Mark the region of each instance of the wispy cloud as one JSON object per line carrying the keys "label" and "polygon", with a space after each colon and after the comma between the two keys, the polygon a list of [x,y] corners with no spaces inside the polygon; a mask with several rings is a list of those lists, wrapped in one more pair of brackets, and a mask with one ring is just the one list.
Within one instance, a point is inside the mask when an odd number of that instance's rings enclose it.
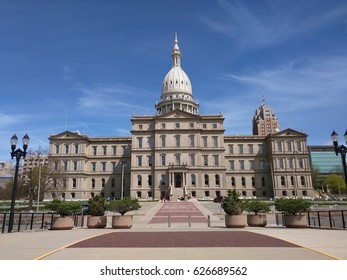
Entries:
{"label": "wispy cloud", "polygon": [[332,106],[336,105],[336,100],[343,97],[347,91],[347,80],[344,78],[347,77],[347,56],[327,56],[325,57],[316,57],[300,59],[295,61],[291,61],[286,64],[277,66],[276,68],[263,70],[263,71],[252,73],[246,75],[230,74],[226,74],[225,77],[238,82],[247,87],[259,89],[262,88],[271,94],[273,99],[280,103],[285,104],[288,102],[295,104],[296,111],[311,108],[320,108]]}
{"label": "wispy cloud", "polygon": [[102,114],[122,115],[126,114],[128,117],[130,112],[139,112],[140,114],[153,113],[153,109],[149,111],[149,107],[147,105],[148,101],[151,102],[156,94],[151,92],[140,89],[137,89],[123,85],[113,85],[109,86],[101,86],[90,88],[81,88],[77,89],[83,94],[78,100],[78,106],[81,110],[90,109],[90,113]]}
{"label": "wispy cloud", "polygon": [[12,116],[5,114],[1,112],[0,113],[0,127],[2,128],[10,126],[15,124],[18,123],[19,120]]}
{"label": "wispy cloud", "polygon": [[[291,6],[291,3],[287,1],[269,5],[264,5],[260,11],[258,5],[248,6],[246,1],[233,1],[219,0],[219,5],[222,11],[218,16],[205,15],[201,17],[202,22],[209,28],[214,31],[224,34],[232,38],[243,48],[253,49],[259,47],[273,45],[284,42],[298,35],[303,34],[317,30],[322,27],[332,24],[337,20],[347,16],[347,6],[343,4],[329,7],[328,9],[314,10],[309,4],[305,13],[305,8],[297,9],[297,7]],[[306,15],[309,11],[310,15]],[[290,13],[287,12],[290,8]]]}

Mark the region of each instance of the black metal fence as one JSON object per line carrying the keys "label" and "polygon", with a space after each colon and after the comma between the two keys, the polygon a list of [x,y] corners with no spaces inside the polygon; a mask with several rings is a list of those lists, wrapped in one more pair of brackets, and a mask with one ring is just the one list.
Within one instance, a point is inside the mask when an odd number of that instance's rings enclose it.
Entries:
{"label": "black metal fence", "polygon": [[[346,229],[347,217],[347,210],[330,210],[328,211],[310,211],[306,213],[308,227],[312,228],[331,229],[335,229],[339,230]],[[279,213],[280,214],[276,214],[276,224],[279,226],[283,226],[283,214]]]}
{"label": "black metal fence", "polygon": [[[14,215],[14,219],[12,232],[28,231],[35,230],[46,230],[51,228],[52,220],[55,215],[54,213],[24,212],[15,212]],[[2,213],[0,216],[1,233],[8,232],[10,213]],[[84,215],[74,215],[74,224],[77,228],[78,226],[83,227],[84,225]]]}

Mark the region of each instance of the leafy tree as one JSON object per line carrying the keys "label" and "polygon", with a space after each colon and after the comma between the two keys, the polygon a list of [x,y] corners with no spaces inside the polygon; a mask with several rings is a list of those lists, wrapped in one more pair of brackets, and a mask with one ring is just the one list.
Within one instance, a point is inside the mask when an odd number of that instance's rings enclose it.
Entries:
{"label": "leafy tree", "polygon": [[340,176],[336,174],[330,174],[325,178],[324,183],[326,185],[327,185],[330,191],[330,193],[335,194],[337,194],[344,193],[346,188],[345,182],[343,178],[343,177]]}

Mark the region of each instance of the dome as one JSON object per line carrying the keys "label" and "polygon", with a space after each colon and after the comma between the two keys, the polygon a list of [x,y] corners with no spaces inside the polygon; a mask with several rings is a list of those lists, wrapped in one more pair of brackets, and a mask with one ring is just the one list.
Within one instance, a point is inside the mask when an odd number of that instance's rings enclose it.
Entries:
{"label": "dome", "polygon": [[162,95],[166,95],[169,93],[184,93],[192,95],[192,89],[189,77],[188,76],[181,67],[181,54],[180,49],[178,45],[177,34],[175,34],[175,39],[173,48],[172,53],[172,59],[173,65],[171,69],[164,78],[162,86]]}
{"label": "dome", "polygon": [[181,67],[181,53],[178,45],[177,34],[176,34],[171,56],[172,58],[172,67],[165,77],[162,84],[162,91],[160,101],[156,103],[155,107],[157,111],[157,114],[164,114],[171,111],[176,110],[180,110],[194,114],[198,114],[200,112],[198,110],[199,106],[198,102],[193,99],[191,82],[188,76]]}
{"label": "dome", "polygon": [[168,72],[163,81],[162,88],[162,94],[175,93],[186,93],[192,95],[192,89],[189,77],[187,75],[184,71],[180,66],[173,66],[171,70]]}

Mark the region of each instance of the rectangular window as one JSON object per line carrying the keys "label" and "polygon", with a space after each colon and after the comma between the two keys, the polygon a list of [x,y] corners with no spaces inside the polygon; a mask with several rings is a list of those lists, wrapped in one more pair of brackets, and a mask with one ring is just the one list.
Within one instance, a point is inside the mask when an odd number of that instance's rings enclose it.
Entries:
{"label": "rectangular window", "polygon": [[243,145],[241,144],[238,145],[239,150],[239,154],[243,154]]}
{"label": "rectangular window", "polygon": [[180,135],[176,135],[175,138],[176,147],[180,147]]}
{"label": "rectangular window", "polygon": [[266,161],[262,160],[260,162],[260,170],[264,170],[265,168],[265,162]]}
{"label": "rectangular window", "polygon": [[175,159],[176,165],[180,165],[181,163],[181,157],[178,153],[176,156],[175,154]]}
{"label": "rectangular window", "polygon": [[229,147],[229,154],[233,154],[234,152],[234,146],[232,145],[227,146]]}
{"label": "rectangular window", "polygon": [[250,160],[249,164],[250,162],[250,170],[255,170],[255,165],[254,160]]}
{"label": "rectangular window", "polygon": [[233,159],[232,161],[229,161],[230,170],[232,170],[232,172],[235,168]]}
{"label": "rectangular window", "polygon": [[264,153],[264,149],[263,144],[259,144],[261,145],[258,145],[259,153],[262,154]]}
{"label": "rectangular window", "polygon": [[207,145],[207,137],[205,136],[202,137],[203,143],[203,147],[205,147],[206,149]]}
{"label": "rectangular window", "polygon": [[194,128],[194,123],[191,123],[189,124],[190,128]]}
{"label": "rectangular window", "polygon": [[213,129],[217,129],[217,124],[215,123],[213,123]]}
{"label": "rectangular window", "polygon": [[217,155],[213,155],[214,166],[219,166],[219,156]]}
{"label": "rectangular window", "polygon": [[195,137],[196,136],[193,135],[189,136],[190,140],[190,146],[193,147],[195,146]]}
{"label": "rectangular window", "polygon": [[75,154],[78,154],[79,152],[79,145],[77,144],[75,144]]}
{"label": "rectangular window", "polygon": [[138,127],[139,130],[142,130],[143,129],[143,125],[141,124],[139,124]]}
{"label": "rectangular window", "polygon": [[161,183],[164,187],[166,184],[166,175],[162,174],[164,175],[161,175]]}
{"label": "rectangular window", "polygon": [[64,161],[64,170],[67,171],[68,169],[68,162],[66,161]]}
{"label": "rectangular window", "polygon": [[113,155],[117,155],[117,146],[113,146],[112,145]]}
{"label": "rectangular window", "polygon": [[112,162],[112,170],[113,172],[116,171],[117,163],[116,162]]}
{"label": "rectangular window", "polygon": [[73,167],[74,171],[77,171],[78,167],[78,162],[76,161],[73,162]]}
{"label": "rectangular window", "polygon": [[92,171],[96,171],[96,162],[92,162],[91,165],[92,163]]}
{"label": "rectangular window", "polygon": [[152,166],[152,156],[148,156],[148,166]]}
{"label": "rectangular window", "polygon": [[207,128],[207,124],[204,124],[202,125],[205,130]]}
{"label": "rectangular window", "polygon": [[55,146],[55,153],[58,154],[59,154],[59,146],[57,143]]}
{"label": "rectangular window", "polygon": [[190,162],[191,166],[195,166],[195,154],[191,154],[190,157]]}
{"label": "rectangular window", "polygon": [[166,147],[166,137],[167,136],[163,135],[161,137],[161,147]]}
{"label": "rectangular window", "polygon": [[216,136],[214,136],[212,137],[213,141],[213,147],[218,147],[218,137]]}
{"label": "rectangular window", "polygon": [[284,160],[283,159],[279,159],[279,167],[280,169],[284,169]]}
{"label": "rectangular window", "polygon": [[65,153],[68,154],[69,152],[69,146],[67,143],[65,146]]}
{"label": "rectangular window", "polygon": [[137,146],[139,147],[137,148],[142,148],[143,144],[143,139],[144,138],[140,137],[136,140],[138,140]]}
{"label": "rectangular window", "polygon": [[207,155],[203,155],[203,158],[204,166],[208,166],[208,156]]}
{"label": "rectangular window", "polygon": [[102,162],[102,171],[105,172],[106,170],[106,162]]}
{"label": "rectangular window", "polygon": [[288,141],[287,145],[288,151],[288,152],[292,152],[292,147],[291,142]]}
{"label": "rectangular window", "polygon": [[137,166],[140,167],[142,166],[142,156],[137,156]]}
{"label": "rectangular window", "polygon": [[244,161],[242,160],[238,163],[240,163],[240,170],[245,170],[245,168]]}
{"label": "rectangular window", "polygon": [[106,155],[107,153],[107,146],[103,146],[102,149],[103,147],[103,155]]}
{"label": "rectangular window", "polygon": [[303,151],[302,150],[301,142],[297,141],[299,142],[296,142],[297,150],[299,152]]}
{"label": "rectangular window", "polygon": [[249,154],[253,154],[253,145],[248,145],[248,152]]}
{"label": "rectangular window", "polygon": [[175,123],[175,128],[180,128],[180,123]]}
{"label": "rectangular window", "polygon": [[127,146],[122,146],[123,154],[124,155],[126,155],[126,152]]}
{"label": "rectangular window", "polygon": [[164,166],[166,165],[166,156],[165,155],[161,155],[161,165]]}
{"label": "rectangular window", "polygon": [[97,154],[97,146],[93,146],[92,149],[93,147],[93,155],[96,156]]}

